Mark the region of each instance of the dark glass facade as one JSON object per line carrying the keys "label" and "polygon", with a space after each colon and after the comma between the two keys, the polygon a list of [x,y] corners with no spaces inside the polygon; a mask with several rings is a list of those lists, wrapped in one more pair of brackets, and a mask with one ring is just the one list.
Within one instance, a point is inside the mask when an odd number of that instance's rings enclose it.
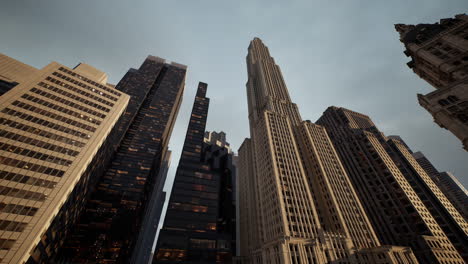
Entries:
{"label": "dark glass facade", "polygon": [[[45,263],[54,263],[54,259],[60,251],[60,247],[64,243],[66,238],[70,233],[72,227],[76,223],[99,179],[98,176],[103,174],[105,170],[109,165],[114,151],[113,144],[118,138],[118,133],[114,128],[108,136],[85,171],[73,190],[46,232],[42,235],[41,239],[28,260],[26,264]],[[123,119],[122,116],[116,124],[117,126],[122,123]]]}
{"label": "dark glass facade", "polygon": [[230,263],[232,256],[232,252],[235,252],[233,239],[235,224],[235,211],[232,202],[232,181],[231,176],[234,172],[232,165],[232,154],[228,153],[226,149],[217,146],[204,144],[204,136],[209,104],[209,100],[206,96],[207,84],[199,83],[183,148],[176,174],[163,227],[160,234],[153,263]]}
{"label": "dark glass facade", "polygon": [[140,236],[149,234],[139,234],[147,206],[154,190],[160,191],[156,184],[165,184],[157,179],[166,153],[169,139],[175,122],[182,98],[186,71],[186,67],[175,63],[169,64],[160,58],[149,56],[138,70],[134,69],[129,70],[115,88],[131,96],[127,110],[115,130],[119,138],[113,142],[116,151],[110,165],[100,179],[71,235],[67,239],[56,262],[64,263],[128,263],[135,245]]}

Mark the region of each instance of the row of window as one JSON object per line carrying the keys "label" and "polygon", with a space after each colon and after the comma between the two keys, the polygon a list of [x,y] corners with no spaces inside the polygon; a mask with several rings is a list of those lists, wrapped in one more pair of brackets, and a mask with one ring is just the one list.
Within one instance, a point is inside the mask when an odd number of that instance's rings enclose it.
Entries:
{"label": "row of window", "polygon": [[71,93],[65,91],[54,86],[41,82],[38,85],[42,87],[46,88],[57,93],[65,96],[75,100],[86,104],[95,108],[109,113],[110,109],[102,106],[98,104],[85,99],[83,97],[77,96]]}
{"label": "row of window", "polygon": [[28,100],[42,105],[58,111],[69,115],[86,121],[97,125],[99,125],[102,123],[98,120],[94,119],[93,118],[74,111],[49,102],[43,100],[36,97],[25,94],[21,97]]}
{"label": "row of window", "polygon": [[65,166],[70,166],[72,162],[72,161],[65,159],[64,159],[38,152],[28,149],[23,148],[0,142],[0,150],[2,150],[6,151],[20,155],[29,157],[45,161]]}
{"label": "row of window", "polygon": [[65,171],[60,170],[56,169],[27,162],[11,158],[0,156],[0,165],[5,165],[14,167],[24,169],[31,171],[37,172],[50,175],[52,176],[61,177],[64,175]]}
{"label": "row of window", "polygon": [[34,127],[23,124],[17,122],[2,118],[0,118],[0,125],[3,124],[16,129],[27,132],[44,137],[61,142],[65,143],[69,145],[80,147],[84,147],[85,143],[80,142],[69,138],[65,137]]}
{"label": "row of window", "polygon": [[115,90],[109,88],[103,85],[97,83],[73,72],[62,67],[60,67],[59,70],[68,74],[72,76],[76,77],[102,89],[115,95],[120,96],[121,96],[121,93]]}
{"label": "row of window", "polygon": [[65,75],[61,74],[57,72],[54,72],[53,75],[70,82],[76,85],[84,88],[95,93],[112,100],[117,102],[118,98],[115,97],[101,91],[93,87],[91,87],[81,82],[75,80]]}
{"label": "row of window", "polygon": [[31,138],[11,132],[0,129],[0,137],[11,139],[20,142],[24,143],[49,150],[64,154],[71,156],[77,156],[80,152],[52,144],[47,143],[43,141]]}
{"label": "row of window", "polygon": [[77,121],[72,120],[61,115],[56,114],[36,107],[29,104],[17,101],[13,101],[12,105],[28,110],[37,114],[39,114],[65,123],[70,124],[76,127],[84,129],[93,132],[97,131],[96,130],[96,128]]}
{"label": "row of window", "polygon": [[12,116],[21,118],[21,119],[35,123],[58,131],[85,139],[89,139],[91,136],[87,134],[68,128],[36,117],[20,112],[7,108],[6,108],[1,111],[4,113]]}
{"label": "row of window", "polygon": [[107,116],[83,106],[72,102],[63,98],[49,93],[41,90],[37,88],[34,88],[30,91],[37,94],[53,100],[59,102],[77,109],[93,115],[103,119]]}
{"label": "row of window", "polygon": [[18,198],[30,200],[41,201],[41,202],[45,201],[45,200],[47,196],[41,193],[34,192],[30,191],[13,188],[2,186],[1,185],[0,191],[0,195],[8,196]]}
{"label": "row of window", "polygon": [[12,181],[30,185],[43,187],[51,189],[55,187],[57,183],[55,182],[42,179],[40,179],[16,173],[4,171],[0,171],[0,179]]}
{"label": "row of window", "polygon": [[38,208],[31,207],[20,205],[14,204],[10,204],[0,203],[0,212],[9,213],[20,215],[30,216],[34,216],[38,209]]}
{"label": "row of window", "polygon": [[17,240],[7,239],[0,239],[0,250],[8,250],[12,248],[14,244],[14,242]]}
{"label": "row of window", "polygon": [[82,95],[87,98],[90,98],[104,104],[109,106],[113,108],[114,104],[97,96],[91,94],[82,90],[67,84],[61,81],[51,77],[46,77],[46,80],[59,85],[62,87],[74,92]]}
{"label": "row of window", "polygon": [[0,220],[0,230],[10,231],[15,232],[22,232],[25,228],[27,225],[26,223],[16,222],[17,221]]}

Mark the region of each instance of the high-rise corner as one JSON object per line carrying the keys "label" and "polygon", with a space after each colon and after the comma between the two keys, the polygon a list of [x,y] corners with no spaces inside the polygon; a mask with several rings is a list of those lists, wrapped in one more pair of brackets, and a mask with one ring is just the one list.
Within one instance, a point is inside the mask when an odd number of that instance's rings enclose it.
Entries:
{"label": "high-rise corner", "polygon": [[0,55],[0,78],[5,92],[0,99],[0,263],[46,263],[57,251],[82,210],[85,202],[98,179],[97,175],[103,172],[113,152],[113,145],[116,138],[115,128],[126,108],[130,96],[107,85],[107,74],[87,64],[80,64],[72,69],[55,62],[49,64],[41,69],[34,68],[4,55]]}

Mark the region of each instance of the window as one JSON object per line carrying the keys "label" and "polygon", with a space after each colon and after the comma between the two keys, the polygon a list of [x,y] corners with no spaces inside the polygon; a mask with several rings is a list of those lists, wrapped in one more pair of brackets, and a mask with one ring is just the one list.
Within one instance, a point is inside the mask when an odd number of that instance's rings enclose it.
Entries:
{"label": "window", "polygon": [[447,97],[447,100],[453,103],[453,102],[457,102],[459,100],[458,97],[451,95]]}
{"label": "window", "polygon": [[216,248],[216,242],[215,240],[201,239],[190,239],[190,246],[193,248],[207,248],[212,249]]}
{"label": "window", "polygon": [[443,99],[442,99],[438,101],[439,105],[444,106],[449,105],[449,102],[447,100]]}

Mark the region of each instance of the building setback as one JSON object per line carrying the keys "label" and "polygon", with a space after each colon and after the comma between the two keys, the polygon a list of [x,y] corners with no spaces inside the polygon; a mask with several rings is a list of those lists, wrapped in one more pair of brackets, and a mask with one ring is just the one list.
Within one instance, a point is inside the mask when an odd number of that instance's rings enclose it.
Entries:
{"label": "building setback", "polygon": [[465,221],[468,221],[468,193],[464,186],[462,185],[454,175],[449,172],[439,172],[423,153],[417,152],[412,155],[418,163],[424,170],[428,174],[443,193],[450,201],[459,213],[464,217]]}
{"label": "building setback", "polygon": [[90,193],[109,161],[113,152],[113,143],[116,139],[114,127],[121,119],[129,100],[129,96],[112,88],[107,82],[107,74],[85,64],[80,64],[72,69],[53,62],[40,70],[0,54],[0,78],[6,83],[14,83],[14,88],[8,91],[0,97],[0,263],[50,263],[71,228],[78,218]]}
{"label": "building setback", "polygon": [[394,139],[398,141],[404,145],[419,165],[437,186],[460,214],[464,217],[465,221],[468,221],[468,207],[465,205],[468,204],[468,193],[463,185],[459,182],[457,178],[449,172],[439,172],[423,153],[419,151],[413,153],[407,144],[403,141],[401,137],[397,136],[387,136],[387,139]]}
{"label": "building setback", "polygon": [[418,263],[409,247],[382,246],[376,235],[325,129],[321,126],[302,120],[297,107],[291,100],[280,70],[260,39],[256,38],[250,44],[247,59],[248,78],[247,85],[250,131],[251,139],[246,139],[239,150],[239,199],[241,254],[238,261],[248,263],[326,263],[330,262],[359,263]]}
{"label": "building setback", "polygon": [[86,205],[86,209],[78,222],[75,226],[73,234],[69,236],[56,262],[73,263],[126,263],[130,262],[135,245],[146,236],[155,237],[155,229],[146,229],[151,232],[141,233],[144,216],[154,191],[160,191],[164,182],[157,179],[167,151],[167,147],[182,99],[185,81],[186,66],[175,63],[166,63],[164,59],[149,56],[138,69],[130,69],[115,88],[130,95],[131,99],[122,120],[116,128],[121,140],[116,140],[116,151],[111,164],[101,178],[94,192]]}
{"label": "building setback", "polygon": [[465,188],[452,173],[448,172],[440,172],[439,177],[438,186],[452,203],[456,209],[460,212],[468,223],[468,192]]}
{"label": "building setback", "polygon": [[[329,107],[317,122],[326,128],[347,172],[351,179],[380,240],[384,243],[410,246],[413,250],[420,263],[465,263],[438,222],[440,215],[432,215],[438,210],[431,210],[436,208],[444,211],[462,230],[457,232],[466,232],[466,224],[457,212],[418,164],[403,144],[394,139],[388,140],[377,128],[368,116],[343,108]],[[431,196],[430,200],[423,195]]]}
{"label": "building setback", "polygon": [[468,14],[455,15],[455,18],[441,19],[440,23],[411,25],[399,24],[394,25],[400,36],[400,40],[405,46],[405,55],[411,57],[411,61],[407,63],[408,67],[413,69],[416,74],[433,86],[437,90],[424,95],[418,94],[418,103],[431,114],[438,125],[449,130],[462,141],[464,148],[468,151]]}
{"label": "building setback", "polygon": [[[200,82],[197,91],[185,140],[183,147],[172,190],[163,227],[160,232],[155,255],[154,263],[230,263],[235,249],[235,209],[232,203],[233,194],[232,189],[232,178],[235,172],[232,166],[232,154],[228,148],[210,143],[208,138],[204,137],[209,104],[209,100],[206,96],[207,84]],[[205,139],[209,143],[204,143]]]}

